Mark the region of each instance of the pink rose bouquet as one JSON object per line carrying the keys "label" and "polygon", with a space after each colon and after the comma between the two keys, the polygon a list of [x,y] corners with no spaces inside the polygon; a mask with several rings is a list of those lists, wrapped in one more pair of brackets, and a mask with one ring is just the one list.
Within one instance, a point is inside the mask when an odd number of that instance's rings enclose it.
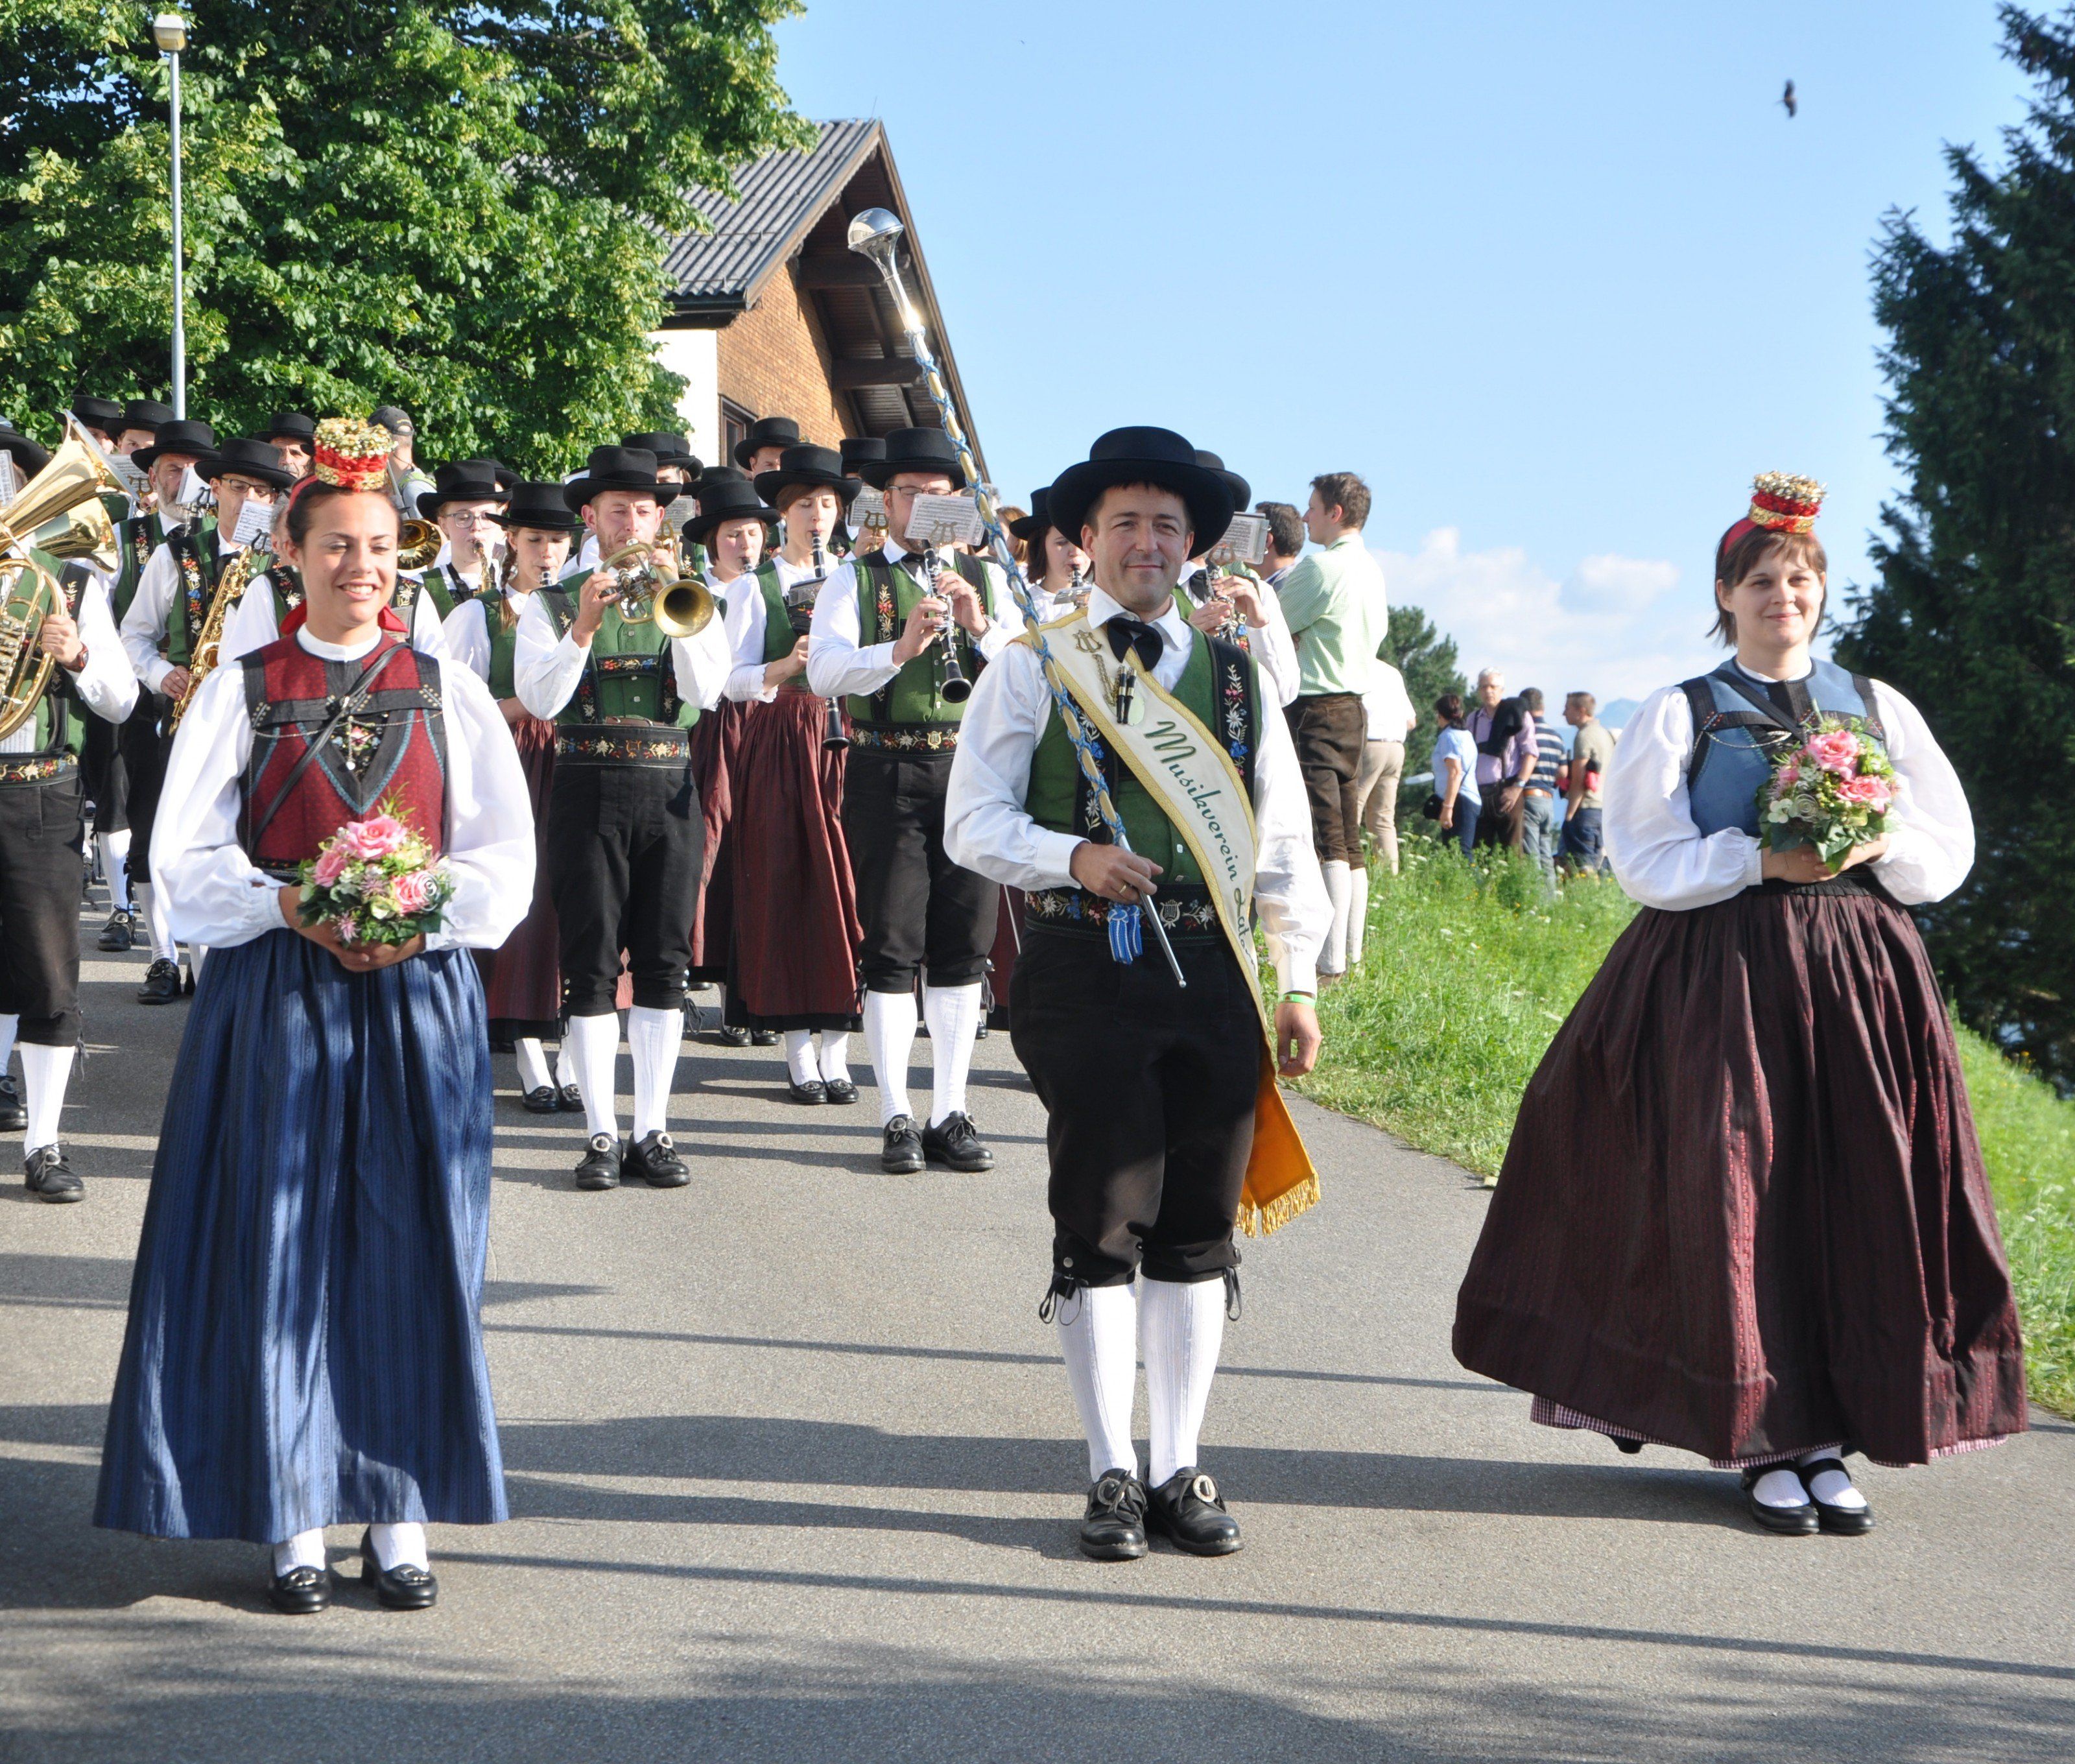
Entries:
{"label": "pink rose bouquet", "polygon": [[346,822],[300,868],[304,895],[299,914],[305,925],[328,924],[346,942],[366,944],[401,944],[437,929],[443,921],[443,908],[454,890],[453,879],[444,861],[435,858],[429,843],[388,803],[367,820]]}
{"label": "pink rose bouquet", "polygon": [[1895,770],[1884,751],[1860,718],[1825,714],[1813,733],[1783,747],[1773,756],[1770,776],[1758,793],[1761,844],[1775,851],[1812,846],[1829,864],[1835,864],[1856,846],[1870,843],[1894,830]]}

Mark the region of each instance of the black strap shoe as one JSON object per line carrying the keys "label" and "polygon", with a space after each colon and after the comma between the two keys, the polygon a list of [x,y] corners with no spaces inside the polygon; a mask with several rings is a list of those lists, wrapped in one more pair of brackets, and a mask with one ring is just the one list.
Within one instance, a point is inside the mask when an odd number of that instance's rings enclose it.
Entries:
{"label": "black strap shoe", "polygon": [[151,961],[147,970],[145,979],[136,996],[140,1004],[156,1005],[171,1003],[181,996],[180,975],[177,964],[170,959],[159,958]]}
{"label": "black strap shoe", "polygon": [[1850,1473],[1841,1459],[1833,1456],[1801,1464],[1797,1469],[1817,1513],[1820,1529],[1825,1533],[1839,1535],[1864,1535],[1874,1528],[1874,1516],[1870,1505],[1842,1506],[1824,1501],[1814,1489],[1815,1478],[1827,1472],[1834,1472],[1850,1480]]}
{"label": "black strap shoe", "polygon": [[791,1100],[797,1104],[814,1106],[823,1104],[827,1099],[827,1087],[818,1079],[801,1083],[789,1079],[789,1091]]}
{"label": "black strap shoe", "polygon": [[1187,1553],[1205,1556],[1220,1556],[1234,1553],[1241,1547],[1239,1526],[1227,1511],[1213,1479],[1191,1465],[1179,1471],[1150,1493],[1147,1517],[1149,1526]]}
{"label": "black strap shoe", "polygon": [[992,1170],[994,1161],[992,1153],[981,1141],[970,1117],[963,1112],[953,1112],[940,1123],[926,1127],[922,1133],[922,1149],[929,1162],[942,1164],[956,1171],[970,1173]]}
{"label": "black strap shoe", "polygon": [[362,1584],[373,1588],[379,1602],[387,1609],[400,1611],[427,1609],[435,1604],[437,1594],[437,1581],[428,1568],[404,1563],[387,1570],[379,1567],[371,1544],[371,1533],[364,1533],[361,1543]]}
{"label": "black strap shoe", "polygon": [[618,1144],[613,1135],[602,1133],[591,1137],[586,1153],[576,1168],[574,1177],[575,1185],[580,1190],[595,1191],[618,1188],[621,1179],[621,1159]]}
{"label": "black strap shoe", "polygon": [[564,1112],[581,1113],[585,1111],[580,1088],[574,1085],[563,1085],[557,1090],[557,1095],[560,1110]]}
{"label": "black strap shoe", "polygon": [[1787,1508],[1759,1501],[1754,1487],[1762,1476],[1780,1469],[1799,1476],[1796,1468],[1790,1462],[1745,1469],[1742,1477],[1748,1513],[1762,1528],[1781,1535],[1813,1535],[1819,1529],[1819,1513],[1814,1503],[1805,1501],[1800,1505]]}
{"label": "black strap shoe", "polygon": [[1137,1476],[1117,1468],[1106,1472],[1091,1487],[1076,1538],[1082,1554],[1099,1561],[1132,1560],[1145,1557],[1149,1547],[1145,1527],[1149,1493]]}
{"label": "black strap shoe", "polygon": [[27,1111],[23,1098],[11,1076],[0,1072],[0,1131],[14,1131],[26,1128]]}
{"label": "black strap shoe", "polygon": [[97,947],[103,951],[120,953],[127,951],[134,946],[135,940],[134,913],[128,909],[117,909],[111,913],[97,938]]}
{"label": "black strap shoe", "polygon": [[760,1047],[768,1047],[778,1046],[781,1037],[777,1031],[764,1029],[757,1029],[752,1032],[750,1037],[751,1045]]}
{"label": "black strap shoe", "polygon": [[749,1046],[751,1039],[751,1032],[747,1026],[723,1024],[715,1031],[716,1038],[723,1045],[737,1048]]}
{"label": "black strap shoe", "polygon": [[83,1183],[66,1160],[60,1145],[40,1146],[28,1154],[25,1162],[26,1185],[29,1191],[46,1202],[61,1203],[83,1200]]}
{"label": "black strap shoe", "polygon": [[278,1613],[293,1615],[313,1614],[329,1608],[333,1598],[333,1575],[328,1567],[297,1567],[271,1577],[268,1592],[269,1602]]}
{"label": "black strap shoe", "polygon": [[543,1085],[526,1092],[521,1097],[521,1106],[527,1112],[539,1114],[559,1112],[561,1107],[559,1094],[552,1085]]}
{"label": "black strap shoe", "polygon": [[847,1105],[855,1104],[858,1098],[857,1087],[852,1081],[846,1078],[825,1080],[824,1084],[826,1101],[830,1104]]}
{"label": "black strap shoe", "polygon": [[922,1135],[913,1116],[904,1114],[897,1116],[885,1124],[881,1157],[882,1170],[889,1174],[913,1174],[922,1172],[926,1166]]}
{"label": "black strap shoe", "polygon": [[623,1162],[623,1174],[630,1178],[639,1176],[656,1188],[673,1188],[687,1186],[692,1178],[689,1167],[676,1152],[673,1142],[669,1133],[656,1129],[637,1142],[630,1141]]}

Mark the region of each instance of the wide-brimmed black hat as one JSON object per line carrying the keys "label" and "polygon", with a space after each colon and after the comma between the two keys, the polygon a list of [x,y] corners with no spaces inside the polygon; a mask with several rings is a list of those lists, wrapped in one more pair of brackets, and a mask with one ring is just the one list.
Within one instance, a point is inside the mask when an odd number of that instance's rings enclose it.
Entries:
{"label": "wide-brimmed black hat", "polygon": [[474,458],[441,466],[435,472],[435,489],[418,495],[416,503],[420,515],[426,520],[436,520],[441,504],[454,501],[505,501],[508,491],[499,480],[499,462],[487,458]]}
{"label": "wide-brimmed black hat", "polygon": [[564,487],[572,507],[582,508],[598,494],[610,490],[649,495],[665,502],[677,495],[681,487],[661,483],[656,476],[657,462],[653,452],[645,449],[605,446],[592,449],[584,474]]}
{"label": "wide-brimmed black hat", "polygon": [[774,446],[783,449],[799,445],[801,438],[797,421],[785,416],[771,416],[756,420],[733,449],[733,457],[736,466],[746,470],[756,453],[762,449]]}
{"label": "wide-brimmed black hat", "polygon": [[663,431],[626,435],[621,444],[626,447],[644,449],[656,454],[659,470],[674,466],[685,470],[690,477],[696,478],[702,469],[702,462],[690,450],[688,439],[683,435]]}
{"label": "wide-brimmed black hat", "polygon": [[120,425],[122,429],[140,429],[155,432],[163,425],[176,420],[170,405],[155,400],[139,399],[126,401],[120,415]]}
{"label": "wide-brimmed black hat", "polygon": [[1078,542],[1087,516],[1103,491],[1116,485],[1145,483],[1173,491],[1187,503],[1196,546],[1215,543],[1229,527],[1235,507],[1229,474],[1200,465],[1196,452],[1182,436],[1167,429],[1150,426],[1116,429],[1099,437],[1091,448],[1090,458],[1064,470],[1049,488],[1049,522]]}
{"label": "wide-brimmed black hat", "polygon": [[901,472],[942,473],[950,477],[955,490],[963,487],[967,479],[957,447],[946,431],[934,428],[910,428],[894,430],[885,438],[886,451],[883,458],[861,462],[859,474],[872,487],[883,491],[892,477]]}
{"label": "wide-brimmed black hat", "polygon": [[506,528],[524,528],[572,532],[580,529],[583,524],[564,494],[565,487],[560,483],[541,481],[520,481],[512,487],[509,500],[502,510],[493,511],[488,518]]}
{"label": "wide-brimmed black hat", "polygon": [[0,417],[0,450],[10,455],[19,474],[25,479],[42,469],[50,458],[49,452],[30,437],[17,430],[8,420]]}
{"label": "wide-brimmed black hat", "polygon": [[86,427],[113,434],[122,426],[124,407],[116,401],[85,395],[74,397],[71,408],[71,414]]}
{"label": "wide-brimmed black hat", "polygon": [[280,450],[267,441],[236,437],[223,441],[213,457],[199,468],[206,479],[213,479],[228,472],[267,483],[278,491],[289,488],[296,482],[296,474],[285,467]]}
{"label": "wide-brimmed black hat", "polygon": [[1031,543],[1037,541],[1052,524],[1049,514],[1050,486],[1038,487],[1032,492],[1029,514],[1009,524],[1009,531],[1014,538]]}
{"label": "wide-brimmed black hat", "polygon": [[844,437],[840,443],[840,456],[843,470],[847,474],[855,477],[861,475],[859,469],[865,462],[882,460],[886,455],[886,443],[884,438],[876,437]]}
{"label": "wide-brimmed black hat", "polygon": [[139,449],[132,457],[139,469],[148,470],[159,457],[168,453],[191,455],[197,458],[201,467],[206,468],[217,444],[211,425],[195,420],[172,419],[159,424],[151,445]]}
{"label": "wide-brimmed black hat", "polygon": [[314,444],[316,425],[315,419],[309,415],[298,412],[284,412],[273,414],[262,433],[268,441],[285,438],[311,446]]}
{"label": "wide-brimmed black hat", "polygon": [[[1245,509],[1251,500],[1250,486],[1244,478],[1226,468],[1220,455],[1202,449],[1196,449],[1195,457],[1199,464],[1220,474],[1232,491],[1235,512]],[[1202,534],[1198,536],[1199,541],[1214,545],[1224,536],[1220,534],[1211,536],[1206,540]]]}
{"label": "wide-brimmed black hat", "polygon": [[689,542],[705,545],[716,526],[727,520],[752,517],[762,520],[768,530],[781,519],[777,510],[767,505],[754,485],[746,477],[738,474],[716,482],[708,478],[699,496],[699,511],[682,526],[681,533]]}
{"label": "wide-brimmed black hat", "polygon": [[702,498],[709,487],[727,483],[750,484],[751,479],[746,472],[731,466],[717,465],[706,467],[686,488],[693,496]]}
{"label": "wide-brimmed black hat", "polygon": [[776,507],[780,492],[788,487],[827,487],[836,492],[846,509],[863,486],[858,479],[846,474],[839,451],[809,444],[785,449],[777,469],[758,474],[753,482],[756,494]]}

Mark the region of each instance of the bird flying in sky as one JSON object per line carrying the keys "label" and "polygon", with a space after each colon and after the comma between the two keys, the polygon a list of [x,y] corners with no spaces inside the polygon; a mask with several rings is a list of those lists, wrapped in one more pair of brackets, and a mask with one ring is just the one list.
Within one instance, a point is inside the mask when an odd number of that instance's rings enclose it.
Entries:
{"label": "bird flying in sky", "polygon": [[1799,113],[1794,81],[1790,78],[1786,81],[1783,93],[1780,101],[1791,120]]}

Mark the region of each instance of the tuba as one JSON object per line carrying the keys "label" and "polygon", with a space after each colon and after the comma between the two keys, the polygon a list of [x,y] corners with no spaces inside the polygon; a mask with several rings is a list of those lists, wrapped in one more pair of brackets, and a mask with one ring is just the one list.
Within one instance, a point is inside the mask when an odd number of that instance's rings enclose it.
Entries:
{"label": "tuba", "polygon": [[68,415],[66,441],[0,514],[0,739],[13,732],[34,715],[56,664],[39,650],[43,620],[65,608],[65,598],[60,582],[31,554],[32,548],[66,561],[89,561],[106,574],[116,569],[119,557],[114,524],[100,499],[104,492],[122,492],[122,486]]}
{"label": "tuba", "polygon": [[636,542],[601,560],[600,569],[613,574],[619,586],[619,611],[623,623],[636,624],[652,622],[671,638],[687,638],[703,630],[714,615],[715,602],[710,590],[698,578],[677,575],[674,549],[661,542]]}

